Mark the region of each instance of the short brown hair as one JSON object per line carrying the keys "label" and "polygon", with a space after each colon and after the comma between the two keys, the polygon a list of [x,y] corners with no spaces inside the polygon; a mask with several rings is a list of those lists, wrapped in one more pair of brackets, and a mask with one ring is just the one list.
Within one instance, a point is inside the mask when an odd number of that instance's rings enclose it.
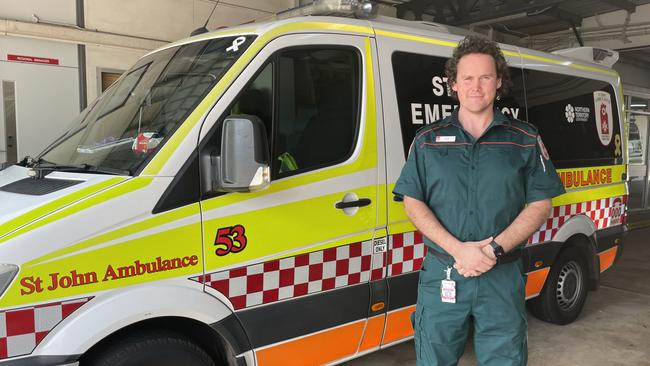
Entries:
{"label": "short brown hair", "polygon": [[[507,63],[503,54],[497,43],[481,36],[475,35],[469,35],[459,42],[450,59],[446,62],[445,71],[449,85],[456,82],[458,63],[463,56],[470,54],[484,54],[492,56],[495,61],[497,77],[501,79],[501,85],[497,90],[497,96],[503,96],[507,94],[512,84]],[[457,98],[456,92],[451,90],[453,98]]]}

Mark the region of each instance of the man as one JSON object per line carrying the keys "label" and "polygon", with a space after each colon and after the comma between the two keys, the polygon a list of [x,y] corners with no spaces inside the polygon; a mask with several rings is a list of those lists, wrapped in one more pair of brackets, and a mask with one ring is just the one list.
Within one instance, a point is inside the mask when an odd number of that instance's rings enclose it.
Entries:
{"label": "man", "polygon": [[474,325],[474,348],[479,365],[525,365],[527,361],[527,323],[525,307],[525,281],[520,246],[548,217],[552,207],[551,198],[565,192],[534,125],[503,116],[494,106],[494,99],[506,92],[510,82],[506,62],[497,44],[481,37],[469,36],[460,42],[446,66],[447,77],[460,105],[449,117],[420,129],[414,138],[407,161],[393,192],[404,197],[405,210],[409,218],[424,236],[428,251],[420,273],[417,305],[414,317],[415,342],[418,365],[455,365],[463,352],[471,318]]}

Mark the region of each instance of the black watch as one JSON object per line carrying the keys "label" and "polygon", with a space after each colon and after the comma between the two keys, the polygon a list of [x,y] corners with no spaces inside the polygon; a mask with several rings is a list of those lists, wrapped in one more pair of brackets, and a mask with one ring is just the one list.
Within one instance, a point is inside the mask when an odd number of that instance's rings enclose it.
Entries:
{"label": "black watch", "polygon": [[500,262],[501,258],[505,255],[505,251],[504,250],[496,241],[492,240],[490,244],[490,245],[493,249],[494,254],[497,260],[497,262]]}

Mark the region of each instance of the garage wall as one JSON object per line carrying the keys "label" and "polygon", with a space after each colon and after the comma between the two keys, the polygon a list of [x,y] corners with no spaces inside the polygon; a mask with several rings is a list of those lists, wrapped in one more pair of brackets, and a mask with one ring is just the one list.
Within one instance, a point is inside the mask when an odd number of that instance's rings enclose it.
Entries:
{"label": "garage wall", "polygon": [[0,0],[0,18],[19,20],[32,22],[36,20],[32,16],[33,13],[42,19],[50,21],[68,24],[76,24],[76,4],[74,0]]}
{"label": "garage wall", "polygon": [[[15,86],[16,134],[17,155],[19,160],[26,155],[36,155],[57,135],[61,133],[67,125],[79,112],[79,89],[77,45],[53,41],[0,35],[0,80],[13,82]],[[74,25],[76,17],[74,0],[57,0],[54,7],[49,0],[0,0],[0,18],[34,22],[33,14],[43,20]],[[0,103],[0,162],[6,161],[7,153],[5,122],[5,116],[2,103]],[[28,56],[56,60],[57,64],[48,64],[10,61],[8,57],[9,55]]]}
{"label": "garage wall", "polygon": [[[193,30],[203,26],[214,6],[216,1],[198,0],[110,0],[86,0],[84,4],[85,28],[108,33],[113,33],[170,42],[188,37]],[[208,29],[213,30],[220,27],[236,25],[253,21],[295,6],[296,0],[231,0],[225,1],[221,0],[218,5],[208,24]],[[88,45],[86,48],[88,101],[94,100],[99,94],[100,90],[99,82],[101,70],[125,70],[150,50],[140,50]]]}

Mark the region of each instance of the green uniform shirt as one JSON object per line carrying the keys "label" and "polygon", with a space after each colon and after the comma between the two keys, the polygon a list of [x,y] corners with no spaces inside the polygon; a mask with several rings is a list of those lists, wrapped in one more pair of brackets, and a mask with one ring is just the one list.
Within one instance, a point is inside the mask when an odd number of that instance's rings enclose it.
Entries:
{"label": "green uniform shirt", "polygon": [[[506,117],[495,108],[493,121],[478,140],[465,131],[458,120],[458,109],[450,116],[419,129],[411,146],[408,158],[393,191],[397,195],[408,196],[426,203],[446,229],[460,241],[477,241],[491,236],[495,237],[510,225],[528,203],[554,197],[565,192],[562,184],[535,127],[527,123]],[[425,244],[441,252],[439,247],[425,237]]]}

